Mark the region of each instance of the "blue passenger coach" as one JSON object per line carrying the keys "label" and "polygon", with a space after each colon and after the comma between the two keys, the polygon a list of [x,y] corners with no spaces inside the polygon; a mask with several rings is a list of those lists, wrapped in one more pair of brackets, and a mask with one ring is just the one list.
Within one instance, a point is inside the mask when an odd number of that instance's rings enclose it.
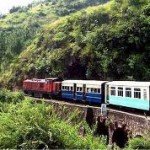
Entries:
{"label": "blue passenger coach", "polygon": [[107,95],[105,99],[109,104],[117,106],[122,106],[132,108],[149,111],[150,109],[150,96],[149,98],[150,92],[149,94],[150,88],[150,82],[145,82],[127,81],[114,81],[106,83],[106,95]]}
{"label": "blue passenger coach", "polygon": [[87,81],[86,84],[85,96],[85,100],[89,102],[100,103],[104,103],[104,97],[105,95],[104,86],[106,82],[107,81]]}
{"label": "blue passenger coach", "polygon": [[73,100],[75,97],[75,91],[74,90],[75,86],[74,88],[74,83],[78,81],[76,80],[77,81],[73,80],[64,80],[66,81],[62,81],[62,90],[61,88],[62,94],[62,98],[68,99],[69,100]]}
{"label": "blue passenger coach", "polygon": [[101,81],[85,80],[66,80],[62,82],[62,98],[64,98],[70,100],[84,101],[96,103],[103,103],[104,101],[104,92],[105,94],[104,87],[105,81]]}

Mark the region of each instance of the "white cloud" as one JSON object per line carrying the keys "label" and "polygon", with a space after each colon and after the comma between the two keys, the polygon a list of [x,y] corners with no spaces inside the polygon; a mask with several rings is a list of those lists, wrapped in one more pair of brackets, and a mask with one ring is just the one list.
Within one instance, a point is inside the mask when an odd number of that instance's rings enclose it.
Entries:
{"label": "white cloud", "polygon": [[0,12],[3,13],[8,13],[10,9],[14,6],[25,6],[34,1],[39,1],[37,0],[0,0]]}

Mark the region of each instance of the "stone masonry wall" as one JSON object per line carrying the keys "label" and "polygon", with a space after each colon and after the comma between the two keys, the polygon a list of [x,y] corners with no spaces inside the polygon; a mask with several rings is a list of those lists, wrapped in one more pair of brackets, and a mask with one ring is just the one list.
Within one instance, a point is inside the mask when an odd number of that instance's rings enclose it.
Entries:
{"label": "stone masonry wall", "polygon": [[[108,108],[107,118],[113,122],[118,122],[118,124],[126,123],[128,127],[132,132],[134,136],[136,135],[149,136],[150,130],[150,118],[145,118],[147,117],[132,114],[125,112],[109,109]],[[80,119],[82,119],[86,117],[87,115],[87,110],[88,108],[92,109],[93,113],[93,120],[96,120],[96,117],[101,115],[101,109],[98,107],[89,106],[66,103],[65,103],[58,101],[53,101],[49,100],[51,101],[45,101],[47,102],[54,106],[54,107],[56,110],[57,111],[61,111],[61,109],[68,109],[68,113],[70,111],[75,111],[73,110],[78,109],[80,111],[79,118]]]}

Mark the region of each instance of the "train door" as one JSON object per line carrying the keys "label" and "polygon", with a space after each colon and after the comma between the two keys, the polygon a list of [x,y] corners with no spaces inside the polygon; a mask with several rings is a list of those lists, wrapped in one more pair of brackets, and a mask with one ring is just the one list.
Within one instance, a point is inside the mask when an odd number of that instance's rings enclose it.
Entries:
{"label": "train door", "polygon": [[105,84],[105,91],[104,98],[104,102],[108,104],[109,102],[109,85]]}
{"label": "train door", "polygon": [[73,90],[74,88],[73,93],[74,91],[73,95],[73,99],[76,100],[76,83],[73,84]]}
{"label": "train door", "polygon": [[149,115],[150,113],[150,85],[149,87]]}
{"label": "train door", "polygon": [[86,101],[86,84],[83,84],[83,100]]}
{"label": "train door", "polygon": [[107,99],[108,92],[109,88],[108,90],[108,85],[106,84],[107,82],[103,83],[102,82],[101,88],[102,102],[103,103],[105,103]]}

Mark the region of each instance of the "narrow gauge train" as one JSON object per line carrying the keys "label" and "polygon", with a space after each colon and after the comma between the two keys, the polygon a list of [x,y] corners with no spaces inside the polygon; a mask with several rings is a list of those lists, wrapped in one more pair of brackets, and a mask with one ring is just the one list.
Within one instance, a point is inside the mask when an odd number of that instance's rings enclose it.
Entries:
{"label": "narrow gauge train", "polygon": [[62,81],[56,78],[49,78],[47,79],[39,79],[25,80],[23,83],[23,88],[24,92],[33,96],[37,96],[42,97],[46,95],[50,97],[56,96],[72,101],[72,100],[81,101],[100,104],[105,103],[109,105],[119,106],[124,107],[132,108],[146,111],[150,111],[150,82],[146,82],[126,81],[104,81],[82,80],[68,80]]}

